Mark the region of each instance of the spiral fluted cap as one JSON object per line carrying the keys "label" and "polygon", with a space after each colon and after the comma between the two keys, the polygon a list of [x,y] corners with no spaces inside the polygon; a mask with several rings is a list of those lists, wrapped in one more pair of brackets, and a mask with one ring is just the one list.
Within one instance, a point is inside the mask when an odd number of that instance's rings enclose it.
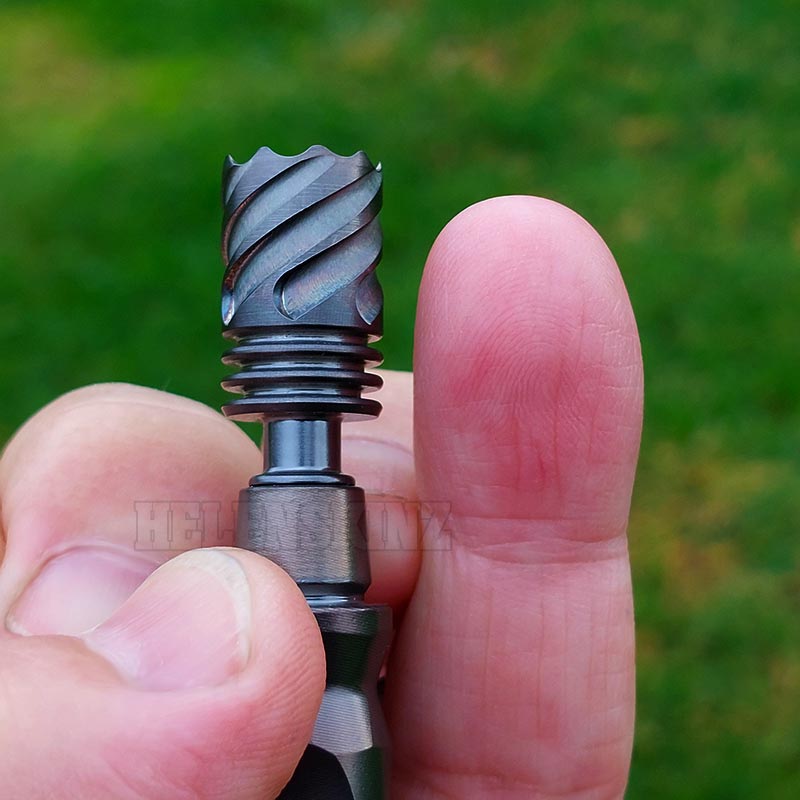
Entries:
{"label": "spiral fluted cap", "polygon": [[381,378],[365,370],[381,361],[380,353],[368,345],[382,334],[382,292],[374,271],[381,257],[382,237],[377,216],[381,206],[382,175],[362,151],[346,158],[318,145],[296,156],[282,156],[265,147],[242,165],[227,157],[223,173],[223,219],[222,252],[225,265],[221,309],[225,336],[238,342],[222,359],[240,369],[223,382],[223,388],[243,396],[224,407],[225,414],[242,419],[335,415],[345,417],[379,414],[381,404],[360,395],[381,385]]}
{"label": "spiral fluted cap", "polygon": [[321,146],[314,146],[297,156],[282,156],[265,147],[242,165],[227,157],[223,174],[224,217],[222,247],[225,270],[222,295],[222,320],[228,330],[293,325],[328,325],[365,331],[372,338],[380,337],[382,318],[382,293],[374,271],[381,256],[382,236],[377,215],[381,206],[381,172],[362,151],[345,158]]}

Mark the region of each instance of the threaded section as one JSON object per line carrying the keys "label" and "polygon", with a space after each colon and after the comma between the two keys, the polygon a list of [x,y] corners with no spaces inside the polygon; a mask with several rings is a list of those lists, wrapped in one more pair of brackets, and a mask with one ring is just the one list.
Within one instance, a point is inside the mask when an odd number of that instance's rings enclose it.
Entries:
{"label": "threaded section", "polygon": [[223,363],[240,368],[222,383],[224,389],[242,395],[222,408],[226,415],[244,421],[255,421],[280,418],[377,416],[381,409],[379,402],[361,397],[362,393],[379,389],[383,382],[380,376],[365,370],[381,362],[381,353],[367,344],[367,335],[356,332],[310,327],[301,329],[275,329],[237,336],[238,344],[222,356]]}

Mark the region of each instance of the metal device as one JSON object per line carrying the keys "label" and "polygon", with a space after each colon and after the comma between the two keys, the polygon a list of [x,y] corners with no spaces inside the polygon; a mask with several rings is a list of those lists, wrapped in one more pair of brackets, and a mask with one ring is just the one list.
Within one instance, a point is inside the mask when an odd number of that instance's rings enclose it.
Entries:
{"label": "metal device", "polygon": [[223,382],[224,389],[241,395],[222,408],[227,417],[264,423],[264,469],[240,494],[236,544],[268,557],[286,570],[302,590],[320,626],[327,659],[327,685],[310,744],[281,796],[282,800],[383,800],[388,797],[388,737],[377,694],[377,681],[391,635],[391,613],[388,607],[363,602],[370,580],[364,491],[341,471],[341,425],[344,420],[379,415],[380,403],[361,394],[381,387],[382,379],[366,370],[382,360],[371,344],[382,334],[382,292],[375,273],[382,251],[382,234],[377,216],[381,206],[382,175],[362,151],[346,158],[315,145],[298,156],[282,156],[265,147],[241,165],[228,156],[224,164],[222,253],[226,269],[222,289],[223,334],[236,343],[222,358],[238,370]]}

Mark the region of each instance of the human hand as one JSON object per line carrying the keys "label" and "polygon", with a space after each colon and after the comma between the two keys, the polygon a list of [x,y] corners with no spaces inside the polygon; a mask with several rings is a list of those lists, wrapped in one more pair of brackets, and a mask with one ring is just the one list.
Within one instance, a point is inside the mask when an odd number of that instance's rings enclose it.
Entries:
{"label": "human hand", "polygon": [[[410,374],[386,372],[381,419],[345,426],[345,470],[355,475],[373,501],[425,501],[450,513],[423,532],[411,513],[399,534],[409,547],[388,550],[373,529],[371,599],[405,610],[388,666],[385,704],[393,739],[393,797],[403,800],[446,798],[618,798],[624,791],[630,755],[634,707],[633,614],[625,532],[641,425],[642,375],[638,336],[624,287],[609,251],[587,223],[563,207],[537,198],[494,199],[465,210],[441,233],[426,264],[417,319],[414,400]],[[261,463],[256,447],[234,425],[196,402],[143,388],[113,384],[78,390],[52,403],[26,424],[7,447],[0,464],[4,553],[0,582],[0,780],[4,798],[262,799],[278,795],[310,737],[324,682],[324,658],[316,625],[297,587],[280,569],[253,553],[214,547],[179,554],[136,548],[135,501],[170,500],[230,504]]]}

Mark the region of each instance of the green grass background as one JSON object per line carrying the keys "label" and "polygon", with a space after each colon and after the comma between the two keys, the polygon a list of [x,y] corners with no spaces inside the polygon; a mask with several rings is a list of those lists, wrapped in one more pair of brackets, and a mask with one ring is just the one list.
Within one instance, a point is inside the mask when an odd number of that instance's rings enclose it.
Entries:
{"label": "green grass background", "polygon": [[206,0],[2,2],[0,8],[0,441],[46,401],[83,383],[111,380],[137,381],[218,404],[219,171],[225,152],[244,159],[263,142],[287,154],[319,141],[343,153],[362,148],[384,162],[386,183],[384,284],[388,300],[384,347],[389,367],[410,367],[415,295],[425,254],[441,226],[463,207],[493,194],[532,193],[553,197],[581,212],[604,235],[620,263],[638,316],[647,374],[646,425],[631,527],[638,624],[638,726],[630,798],[800,798],[800,468],[798,324],[800,309],[800,9],[797,1],[537,2],[450,0],[227,2]]}

